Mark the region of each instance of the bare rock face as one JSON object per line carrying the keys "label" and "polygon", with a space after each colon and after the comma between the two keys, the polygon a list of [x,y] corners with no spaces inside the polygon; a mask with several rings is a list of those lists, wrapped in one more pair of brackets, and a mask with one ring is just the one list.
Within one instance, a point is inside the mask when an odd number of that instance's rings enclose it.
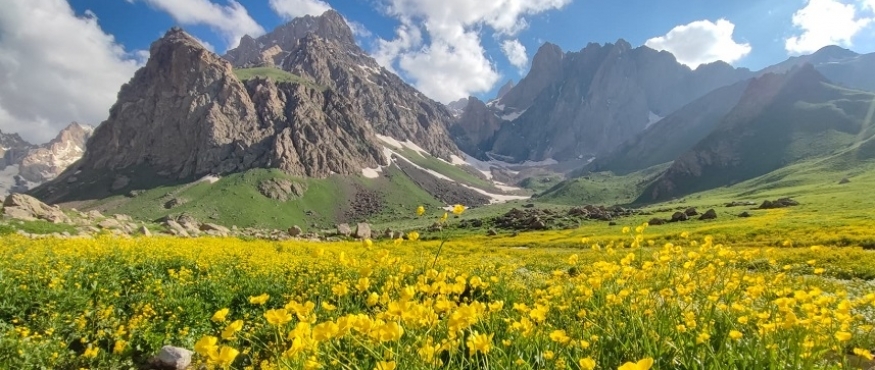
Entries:
{"label": "bare rock face", "polygon": [[449,130],[453,138],[461,150],[473,156],[480,158],[484,158],[484,152],[490,150],[488,140],[501,128],[502,120],[498,117],[489,109],[485,103],[473,96],[467,99],[468,103],[458,121],[451,125]]}
{"label": "bare rock face", "polygon": [[317,17],[307,16],[298,18],[257,39],[243,37],[240,47],[229,51],[224,57],[236,68],[257,67],[259,63],[246,55],[261,55],[277,47],[282,50],[272,60],[274,65],[286,71],[312,81],[348,99],[350,112],[373,128],[374,133],[391,137],[401,141],[410,140],[434,155],[446,159],[459,152],[446,130],[453,118],[451,112],[444,106],[426,97],[395,75],[383,68],[355,43],[352,32],[341,16],[332,9]]}
{"label": "bare rock face", "polygon": [[669,53],[656,51],[644,46],[635,49],[623,39],[613,44],[590,44],[578,52],[563,53],[558,46],[547,43],[540,48],[533,59],[531,72],[499,100],[489,105],[490,111],[500,117],[507,117],[510,122],[505,124],[492,136],[479,140],[478,145],[497,158],[514,162],[529,160],[540,161],[550,159],[562,161],[602,156],[646,129],[650,124],[715,89],[752,77],[754,72],[744,69],[737,69],[720,62],[699,67],[694,71],[681,64]]}
{"label": "bare rock face", "polygon": [[48,143],[28,152],[22,159],[19,171],[20,176],[29,182],[41,183],[55,178],[68,167],[81,158],[84,153],[87,141],[93,131],[93,127],[73,122],[59,133],[57,137]]}
{"label": "bare rock face", "polygon": [[16,133],[4,133],[0,129],[0,170],[4,170],[7,166],[20,164],[21,160],[26,156],[29,151],[36,147],[23,139]]}

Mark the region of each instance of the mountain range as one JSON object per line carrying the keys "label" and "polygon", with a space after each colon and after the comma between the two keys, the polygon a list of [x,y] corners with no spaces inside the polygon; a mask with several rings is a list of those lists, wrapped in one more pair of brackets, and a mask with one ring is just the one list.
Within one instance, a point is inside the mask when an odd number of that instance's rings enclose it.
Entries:
{"label": "mountain range", "polygon": [[93,127],[73,122],[59,132],[57,136],[47,143],[39,145],[31,144],[24,140],[17,134],[9,134],[0,132],[0,184],[0,192],[7,194],[11,192],[23,192],[55,178],[70,165],[80,159],[85,150],[85,144],[93,131]]}
{"label": "mountain range", "polygon": [[[101,211],[143,209],[141,216],[153,218],[182,211],[212,217],[234,214],[231,220],[278,225],[317,219],[325,223],[396,217],[414,204],[466,203],[473,206],[526,197],[540,188],[527,178],[569,178],[539,196],[546,202],[580,183],[580,176],[600,172],[623,175],[645,171],[649,176],[635,187],[637,203],[655,202],[743,181],[805,159],[840,154],[845,148],[870,146],[874,82],[870,73],[875,57],[829,46],[811,55],[796,57],[757,72],[717,62],[690,69],[668,52],[633,46],[623,40],[606,44],[590,44],[574,53],[547,42],[535,53],[529,73],[516,84],[509,80],[491,101],[470,97],[445,105],[429,99],[375,61],[358,46],[342,15],[330,10],[322,15],[297,18],[256,39],[245,35],[238,46],[219,57],[177,27],[152,44],[148,61],[121,90],[108,118],[96,128],[84,148],[84,156],[52,180],[29,192],[45,201]],[[4,165],[19,165],[22,178],[42,173],[44,182],[71,159],[55,160],[56,166],[30,166],[23,153],[44,159],[73,146],[57,143],[38,150],[15,135],[1,135]],[[258,216],[240,209],[258,204],[278,209]]]}

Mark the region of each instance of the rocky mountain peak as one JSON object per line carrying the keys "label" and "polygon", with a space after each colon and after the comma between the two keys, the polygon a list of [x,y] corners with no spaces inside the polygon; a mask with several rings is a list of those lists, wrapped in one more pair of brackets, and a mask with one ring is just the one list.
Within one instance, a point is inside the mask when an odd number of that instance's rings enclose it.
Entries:
{"label": "rocky mountain peak", "polygon": [[498,91],[496,99],[500,99],[506,95],[506,94],[512,90],[515,85],[513,80],[508,80]]}
{"label": "rocky mountain peak", "polygon": [[35,146],[21,138],[18,133],[5,133],[0,130],[0,171],[11,165],[17,165],[28,151],[34,148]]}
{"label": "rocky mountain peak", "polygon": [[554,44],[547,42],[540,47],[533,58],[530,72],[513,88],[508,91],[500,100],[501,104],[521,110],[531,106],[537,96],[560,76],[565,55],[560,47]]}
{"label": "rocky mountain peak", "polygon": [[278,66],[282,64],[282,60],[290,51],[296,47],[300,40],[311,34],[323,39],[345,45],[355,45],[354,35],[343,17],[337,11],[329,10],[318,16],[308,15],[296,18],[289,22],[279,26],[269,33],[256,38],[247,35],[242,38],[238,47],[227,52],[223,57],[237,67]]}
{"label": "rocky mountain peak", "polygon": [[87,142],[93,131],[93,127],[73,122],[61,131],[54,139],[38,148],[29,151],[22,160],[19,169],[19,174],[23,179],[32,183],[41,183],[55,178],[67,168],[82,157],[85,151]]}

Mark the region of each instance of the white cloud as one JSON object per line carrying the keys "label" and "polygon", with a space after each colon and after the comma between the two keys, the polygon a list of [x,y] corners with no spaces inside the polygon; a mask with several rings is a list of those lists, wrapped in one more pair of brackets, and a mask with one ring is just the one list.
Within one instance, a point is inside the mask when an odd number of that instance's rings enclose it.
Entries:
{"label": "white cloud", "polygon": [[270,0],[269,3],[270,7],[280,16],[287,20],[307,15],[318,16],[322,14],[326,11],[332,9],[331,6],[324,1],[320,0]]}
{"label": "white cloud", "polygon": [[439,101],[448,102],[476,93],[490,90],[500,77],[493,64],[486,56],[480,38],[481,27],[489,27],[497,36],[512,36],[529,26],[526,17],[566,6],[571,0],[392,0],[384,0],[386,14],[399,20],[401,24],[396,30],[396,38],[392,40],[378,40],[375,57],[385,68],[392,69],[396,66],[412,80],[415,86],[427,95]]}
{"label": "white cloud", "polygon": [[514,39],[512,40],[506,40],[502,42],[501,47],[505,55],[511,63],[513,65],[519,69],[522,70],[528,65],[528,57],[526,53],[526,48],[518,40]]}
{"label": "white cloud", "polygon": [[0,127],[5,132],[18,132],[26,139],[35,143],[42,143],[54,137],[58,131],[73,121],[97,125],[107,117],[110,106],[115,102],[120,86],[129,80],[138,67],[137,56],[128,53],[109,35],[103,32],[93,16],[77,17],[66,0],[0,0],[0,61],[0,113]]}
{"label": "white cloud", "polygon": [[[854,4],[844,4],[836,0],[809,0],[806,6],[795,12],[792,18],[793,25],[802,31],[801,35],[795,35],[785,40],[785,49],[791,54],[799,54],[813,52],[825,46],[832,45],[852,46],[852,40],[854,36],[872,22],[874,18],[866,18],[857,15],[858,10]],[[875,9],[875,0],[868,0],[860,5],[861,11],[866,8]]]}
{"label": "white cloud", "polygon": [[731,64],[749,54],[753,48],[747,43],[739,43],[733,40],[733,36],[735,25],[726,19],[719,19],[716,23],[709,20],[701,20],[677,26],[663,36],[652,38],[646,41],[645,45],[656,50],[664,50],[672,53],[680,63],[695,68],[702,64],[706,64],[720,60]]}
{"label": "white cloud", "polygon": [[207,25],[224,38],[228,49],[236,47],[243,36],[248,35],[256,38],[266,32],[248,13],[244,6],[233,0],[228,0],[228,5],[220,5],[208,0],[141,0],[156,8],[166,12],[178,22],[184,25]]}

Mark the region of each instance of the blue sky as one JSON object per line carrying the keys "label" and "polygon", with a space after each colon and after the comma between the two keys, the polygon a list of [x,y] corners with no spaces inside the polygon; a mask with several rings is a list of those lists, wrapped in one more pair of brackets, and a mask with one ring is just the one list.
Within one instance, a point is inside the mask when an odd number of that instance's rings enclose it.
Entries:
{"label": "blue sky", "polygon": [[[743,0],[729,1],[697,0],[325,0],[53,0],[0,0],[0,76],[9,76],[10,82],[0,87],[0,130],[21,132],[35,142],[51,137],[58,127],[75,120],[96,125],[105,118],[119,88],[145,60],[149,44],[177,24],[220,54],[236,43],[241,35],[265,33],[294,17],[335,8],[355,27],[359,44],[379,62],[434,99],[446,102],[471,94],[488,100],[507,79],[521,79],[537,49],[545,40],[559,45],[565,51],[578,51],[590,42],[604,43],[623,38],[636,47],[644,45],[674,53],[680,61],[692,67],[719,59],[736,66],[757,70],[795,55],[810,53],[825,45],[837,44],[862,53],[875,52],[875,0]],[[46,95],[53,96],[52,103],[43,102]]]}

